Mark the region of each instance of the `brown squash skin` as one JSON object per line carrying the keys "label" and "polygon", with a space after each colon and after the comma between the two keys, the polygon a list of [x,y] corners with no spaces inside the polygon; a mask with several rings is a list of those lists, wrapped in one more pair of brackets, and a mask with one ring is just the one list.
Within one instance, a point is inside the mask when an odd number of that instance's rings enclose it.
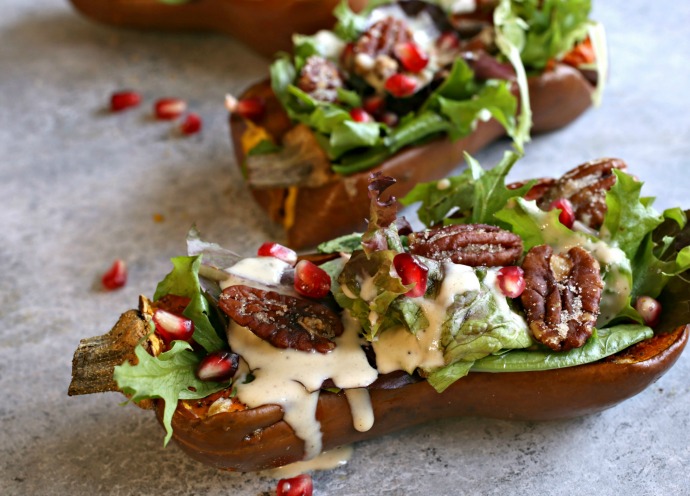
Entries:
{"label": "brown squash skin", "polygon": [[[322,392],[318,403],[316,417],[321,423],[324,450],[379,436],[438,419],[453,417],[483,417],[500,419],[543,421],[578,417],[602,411],[637,394],[660,378],[677,360],[687,343],[690,327],[686,325],[667,333],[661,333],[612,357],[590,364],[548,371],[501,373],[471,373],[455,383],[442,393],[438,393],[424,380],[400,385],[383,377],[369,388],[375,417],[373,428],[365,433],[353,429],[349,406],[343,394]],[[282,410],[274,404],[244,411],[220,414],[204,419],[196,418],[182,407],[177,409],[172,420],[173,438],[188,455],[199,461],[221,469],[244,472],[273,468],[302,459],[303,443],[282,418]],[[158,406],[158,419],[162,419],[162,405]]]}
{"label": "brown squash skin", "polygon": [[[195,0],[179,5],[167,5],[159,0],[70,0],[74,7],[85,16],[102,23],[119,27],[142,29],[202,31],[214,31],[230,35],[266,57],[270,57],[278,51],[288,51],[292,49],[292,33],[311,34],[319,30],[332,27],[336,21],[332,12],[341,0]],[[368,0],[349,0],[350,5],[356,12],[362,9]]]}
{"label": "brown squash skin", "polygon": [[[421,146],[405,148],[374,168],[347,176],[334,175],[330,183],[314,188],[298,188],[295,202],[294,225],[286,227],[287,244],[296,249],[310,247],[329,239],[366,228],[366,219],[369,214],[367,187],[369,175],[377,171],[397,179],[397,184],[386,190],[400,199],[418,183],[440,179],[450,173],[463,159],[465,151],[472,154],[505,135],[504,130],[495,120],[479,123],[471,134],[456,141],[440,138]],[[570,123],[591,106],[593,86],[580,71],[567,65],[557,64],[553,70],[528,80],[533,117],[532,133],[542,133],[558,129]],[[290,127],[289,119],[277,102],[268,82],[264,81],[249,87],[242,96],[260,96],[268,103],[265,117],[256,123],[278,139]],[[282,224],[284,220],[284,201],[287,191],[283,188],[269,189],[252,189],[253,196],[274,221]],[[245,157],[241,140],[246,128],[246,121],[237,115],[230,115],[231,136],[238,165],[243,164]]]}

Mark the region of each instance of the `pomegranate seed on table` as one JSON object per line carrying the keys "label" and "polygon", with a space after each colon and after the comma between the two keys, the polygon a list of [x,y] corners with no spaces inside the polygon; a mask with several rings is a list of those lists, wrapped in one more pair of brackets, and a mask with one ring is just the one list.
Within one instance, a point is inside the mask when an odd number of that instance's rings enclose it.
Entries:
{"label": "pomegranate seed on table", "polygon": [[130,108],[138,106],[141,102],[141,95],[135,91],[129,90],[124,90],[113,93],[110,100],[110,109],[114,112],[118,112]]}
{"label": "pomegranate seed on table", "polygon": [[250,97],[238,100],[233,95],[226,95],[225,102],[226,109],[231,113],[235,113],[246,119],[253,121],[258,121],[265,115],[265,104],[264,100],[258,97]]}
{"label": "pomegranate seed on table", "polygon": [[202,121],[199,115],[194,113],[188,113],[185,119],[180,126],[180,132],[185,135],[190,135],[198,133],[202,127]]}
{"label": "pomegranate seed on table", "polygon": [[278,496],[312,496],[313,492],[313,482],[311,476],[307,474],[300,474],[302,475],[287,479],[282,479],[278,482],[276,494]]}
{"label": "pomegranate seed on table", "polygon": [[153,320],[156,329],[156,333],[160,335],[167,344],[175,340],[190,341],[194,332],[194,325],[191,319],[175,314],[159,308],[153,313]]}
{"label": "pomegranate seed on table", "polygon": [[404,74],[396,73],[389,77],[384,84],[385,89],[392,95],[399,98],[409,96],[415,93],[417,86],[416,80],[411,77]]}
{"label": "pomegranate seed on table", "polygon": [[428,65],[429,59],[428,55],[416,44],[412,42],[404,42],[396,45],[393,50],[396,57],[407,71],[417,73],[423,70]]}
{"label": "pomegranate seed on table", "polygon": [[559,215],[559,220],[562,224],[570,229],[573,225],[575,220],[575,216],[574,209],[572,203],[568,199],[564,198],[560,198],[553,201],[549,206],[549,210],[558,209],[562,211]]}
{"label": "pomegranate seed on table", "polygon": [[224,382],[232,378],[236,373],[239,363],[239,356],[235,353],[226,350],[222,350],[210,353],[203,358],[199,364],[196,373],[198,379],[204,381]]}
{"label": "pomegranate seed on table", "polygon": [[654,327],[659,323],[662,309],[661,304],[654,298],[647,296],[641,296],[636,299],[635,308],[642,318],[646,326]]}
{"label": "pomegranate seed on table", "polygon": [[365,109],[357,107],[359,108],[354,108],[350,111],[350,115],[352,119],[356,122],[363,123],[372,122],[374,119]]}
{"label": "pomegranate seed on table", "polygon": [[505,266],[498,270],[497,277],[497,281],[499,288],[504,295],[509,298],[517,298],[524,292],[526,284],[524,277],[524,272],[522,268],[515,266]]}
{"label": "pomegranate seed on table", "polygon": [[293,250],[278,243],[272,242],[265,242],[258,248],[257,255],[260,256],[275,257],[293,266],[297,263],[297,253]]}
{"label": "pomegranate seed on table", "polygon": [[294,287],[297,292],[302,295],[311,298],[323,298],[328,295],[331,285],[331,279],[329,274],[309,260],[302,260],[295,266],[295,274]]}
{"label": "pomegranate seed on table", "polygon": [[169,120],[177,118],[185,112],[187,108],[187,105],[185,101],[177,98],[161,98],[154,103],[154,113],[157,119],[165,120]]}
{"label": "pomegranate seed on table", "polygon": [[422,264],[418,263],[412,255],[408,253],[399,253],[394,257],[393,262],[394,267],[404,285],[414,284],[413,288],[406,292],[404,296],[413,297],[420,297],[424,295],[427,289],[428,275],[428,268]]}
{"label": "pomegranate seed on table", "polygon": [[102,277],[102,284],[105,289],[110,290],[118,289],[124,286],[127,280],[127,270],[126,263],[120,259],[116,259],[111,267]]}
{"label": "pomegranate seed on table", "polygon": [[385,106],[385,98],[380,95],[375,95],[366,98],[363,100],[362,105],[363,109],[368,113],[372,115],[378,114],[384,110]]}

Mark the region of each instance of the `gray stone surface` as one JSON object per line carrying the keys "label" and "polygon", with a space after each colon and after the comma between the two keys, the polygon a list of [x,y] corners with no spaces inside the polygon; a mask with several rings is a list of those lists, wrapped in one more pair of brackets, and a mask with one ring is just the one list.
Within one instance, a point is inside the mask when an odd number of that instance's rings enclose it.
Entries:
{"label": "gray stone surface", "polygon": [[[223,96],[264,75],[268,63],[226,37],[210,34],[167,34],[126,31],[97,25],[75,14],[66,1],[4,0],[0,22],[0,197],[1,259],[0,300],[0,495],[81,494],[270,494],[275,483],[264,476],[224,474],[187,459],[175,445],[162,449],[162,432],[151,414],[120,405],[122,396],[67,397],[72,353],[80,338],[106,332],[122,311],[136,304],[138,294],[151,294],[159,278],[169,270],[169,258],[183,252],[186,229],[195,221],[208,238],[248,254],[264,239],[280,235],[252,202],[238,174],[227,135]],[[690,385],[690,356],[687,352],[667,375],[640,395],[606,412],[577,420],[542,423],[465,419],[443,421],[357,445],[350,464],[315,476],[316,495],[409,494],[677,495],[690,493]],[[595,16],[608,27],[612,65],[610,84],[602,108],[589,112],[566,130],[533,140],[515,177],[555,175],[587,159],[608,155],[624,157],[661,209],[675,205],[690,207],[690,128],[688,2],[596,1]],[[206,120],[202,135],[186,138],[175,137],[170,124],[153,121],[146,112],[154,98],[164,95],[183,96]],[[139,109],[112,116],[104,110],[111,90],[132,86],[144,92],[146,103]],[[129,262],[130,280],[123,290],[108,293],[98,290],[98,277],[117,256]],[[483,164],[493,164],[502,153],[504,142],[477,154]],[[154,214],[164,215],[164,222],[154,222]]]}

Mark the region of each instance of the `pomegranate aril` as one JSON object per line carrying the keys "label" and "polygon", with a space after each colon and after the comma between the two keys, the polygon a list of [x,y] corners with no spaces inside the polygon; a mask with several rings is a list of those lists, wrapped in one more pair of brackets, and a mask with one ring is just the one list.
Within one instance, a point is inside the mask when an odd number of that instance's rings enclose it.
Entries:
{"label": "pomegranate aril", "polygon": [[352,119],[356,122],[363,123],[372,122],[374,119],[368,112],[362,108],[354,108],[350,111],[350,115]]}
{"label": "pomegranate aril", "polygon": [[440,35],[437,39],[435,43],[436,46],[439,51],[450,51],[458,49],[460,45],[460,41],[459,37],[456,32],[450,31],[446,31]]}
{"label": "pomegranate aril", "polygon": [[127,270],[126,263],[120,259],[116,259],[110,269],[103,275],[101,280],[104,288],[110,290],[118,289],[124,286],[127,281]]}
{"label": "pomegranate aril", "polygon": [[312,496],[313,492],[313,482],[311,476],[307,474],[303,474],[301,475],[287,479],[281,479],[278,483],[276,492],[277,496]]}
{"label": "pomegranate aril", "polygon": [[383,123],[390,127],[394,127],[398,125],[399,121],[399,119],[398,115],[392,112],[384,112],[379,118],[378,120]]}
{"label": "pomegranate aril", "polygon": [[190,341],[194,332],[194,325],[191,319],[175,314],[162,309],[157,309],[154,313],[152,318],[156,328],[156,332],[165,342],[169,343],[175,340]]}
{"label": "pomegranate aril", "polygon": [[406,97],[414,94],[417,88],[417,83],[415,79],[404,74],[396,73],[389,77],[384,84],[385,89],[392,95],[398,98]]}
{"label": "pomegranate aril", "polygon": [[191,113],[186,116],[184,120],[180,126],[180,132],[185,135],[191,135],[196,133],[200,131],[202,127],[202,121],[199,115]]}
{"label": "pomegranate aril", "polygon": [[640,296],[635,303],[635,308],[642,318],[646,326],[654,327],[659,323],[662,309],[661,304],[654,298],[647,296]]}
{"label": "pomegranate aril", "polygon": [[222,350],[210,353],[203,358],[199,364],[196,373],[198,379],[204,381],[224,382],[232,378],[236,372],[239,364],[239,356],[235,353],[226,350]]}
{"label": "pomegranate aril", "polygon": [[258,121],[265,115],[265,104],[264,100],[258,97],[250,97],[238,100],[233,95],[226,95],[225,106],[230,113],[235,113],[246,119],[253,121]]}
{"label": "pomegranate aril", "polygon": [[522,268],[515,266],[507,266],[500,269],[499,270],[496,277],[500,291],[508,298],[517,298],[524,292],[526,284],[524,277],[524,272]]}
{"label": "pomegranate aril", "polygon": [[572,203],[568,199],[564,198],[560,198],[553,201],[549,206],[549,210],[558,209],[562,211],[559,215],[559,220],[565,227],[572,228],[575,220],[575,216],[574,209]]}
{"label": "pomegranate aril", "polygon": [[394,53],[396,57],[407,71],[417,73],[423,70],[428,65],[429,59],[428,55],[416,44],[412,42],[398,43],[394,48]]}
{"label": "pomegranate aril", "polygon": [[111,95],[110,104],[111,111],[118,112],[130,108],[138,106],[141,101],[141,97],[139,93],[131,90],[126,90],[122,91],[116,92]]}
{"label": "pomegranate aril", "polygon": [[275,257],[288,263],[293,266],[297,263],[297,253],[293,250],[280,244],[273,242],[265,242],[258,248],[257,255],[260,256]]}
{"label": "pomegranate aril", "polygon": [[303,260],[296,264],[295,271],[294,288],[301,295],[311,298],[323,298],[328,295],[331,285],[331,279],[329,274],[309,260]]}
{"label": "pomegranate aril", "polygon": [[154,105],[154,113],[157,119],[166,120],[171,120],[176,118],[183,114],[187,110],[187,105],[185,101],[177,98],[163,98],[156,101]]}
{"label": "pomegranate aril", "polygon": [[374,115],[381,113],[385,107],[385,98],[380,95],[375,95],[364,99],[362,105],[363,109],[369,114]]}
{"label": "pomegranate aril", "polygon": [[428,268],[422,264],[418,263],[412,255],[408,253],[399,253],[394,257],[393,262],[394,267],[404,285],[415,284],[405,295],[409,297],[420,297],[424,295],[427,289],[428,275]]}

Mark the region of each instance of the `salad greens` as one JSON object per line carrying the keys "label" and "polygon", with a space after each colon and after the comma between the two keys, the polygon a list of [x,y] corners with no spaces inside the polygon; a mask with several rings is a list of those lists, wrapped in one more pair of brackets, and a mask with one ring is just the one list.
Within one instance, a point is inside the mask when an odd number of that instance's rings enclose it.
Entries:
{"label": "salad greens", "polygon": [[138,364],[134,366],[127,362],[115,367],[114,378],[120,388],[125,394],[130,395],[132,401],[137,402],[145,399],[160,398],[165,402],[163,424],[166,430],[165,445],[169,442],[172,435],[172,417],[179,400],[201,399],[228,386],[229,383],[219,383],[199,380],[195,375],[195,371],[203,356],[193,351],[190,344],[182,341],[173,341],[171,349],[155,357],[151,356],[140,343],[135,349]]}
{"label": "salad greens", "polygon": [[[441,135],[457,140],[471,133],[479,122],[493,118],[503,126],[520,152],[529,138],[532,120],[527,75],[542,72],[550,61],[561,57],[589,35],[598,54],[596,64],[603,63],[605,43],[601,26],[588,19],[591,8],[591,0],[499,0],[493,15],[498,61],[508,62],[513,66],[521,103],[518,115],[518,99],[512,94],[510,81],[497,79],[477,80],[472,69],[461,57],[456,57],[440,84],[436,81],[409,98],[385,97],[402,109],[399,124],[392,126],[384,122],[357,122],[350,115],[350,109],[362,107],[363,97],[376,90],[363,87],[357,76],[352,78],[350,89],[339,88],[337,102],[317,100],[297,87],[298,75],[309,57],[316,55],[338,64],[346,44],[356,41],[369,26],[369,19],[375,9],[395,2],[391,0],[372,1],[361,13],[354,13],[343,0],[334,11],[337,22],[332,31],[321,31],[312,36],[294,35],[294,55],[280,54],[270,68],[271,86],[290,119],[309,128],[330,162],[332,171],[342,175],[348,175],[374,167],[404,147],[423,144]],[[247,169],[256,170],[260,165],[249,163],[259,155],[273,155],[277,162],[282,157],[275,144],[265,145],[260,143],[248,153]],[[447,2],[429,0],[428,4],[434,8],[448,9]],[[602,85],[605,78],[600,72],[597,85]],[[597,100],[603,88],[598,87]]]}
{"label": "salad greens", "polygon": [[508,153],[496,167],[486,172],[477,171],[471,159],[469,169],[445,183],[433,182],[417,185],[401,202],[406,205],[421,202],[418,212],[419,219],[428,225],[459,222],[480,222],[506,227],[522,238],[525,252],[536,245],[548,244],[560,251],[577,245],[587,248],[600,263],[604,288],[597,330],[584,347],[566,352],[554,352],[539,348],[493,352],[471,364],[450,362],[445,368],[431,373],[430,380],[436,387],[444,387],[471,370],[489,371],[540,370],[589,363],[614,353],[651,336],[652,332],[647,326],[628,323],[643,321],[631,304],[641,295],[657,297],[671,278],[690,269],[690,245],[678,246],[669,234],[656,240],[653,233],[661,225],[675,224],[681,231],[686,225],[686,215],[677,207],[660,214],[651,207],[653,199],[639,196],[643,184],[621,170],[615,170],[617,182],[606,194],[607,211],[599,235],[583,231],[571,230],[559,222],[557,210],[546,212],[539,209],[534,202],[520,198],[533,183],[528,183],[517,189],[507,189],[503,181],[517,158]]}

